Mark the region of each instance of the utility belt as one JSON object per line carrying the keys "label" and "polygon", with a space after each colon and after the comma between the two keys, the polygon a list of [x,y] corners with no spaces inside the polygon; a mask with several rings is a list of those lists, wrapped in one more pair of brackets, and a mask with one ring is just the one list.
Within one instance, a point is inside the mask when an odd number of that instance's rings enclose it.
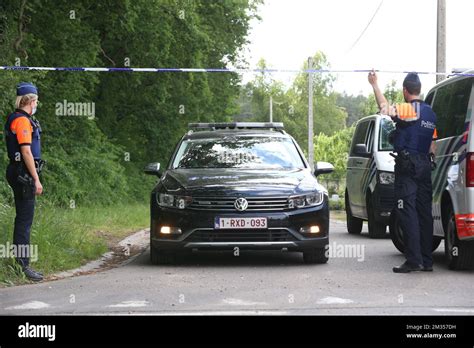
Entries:
{"label": "utility belt", "polygon": [[[17,178],[18,182],[22,185],[22,189],[23,199],[31,200],[35,197],[36,190],[36,186],[33,178],[29,172],[24,162],[25,161],[14,161],[10,160],[10,164],[16,167],[17,174],[18,174]],[[38,176],[42,171],[46,163],[44,160],[36,159],[34,161]]]}
{"label": "utility belt", "polygon": [[[46,164],[46,161],[39,159],[34,159],[34,162],[36,170],[39,176],[43,170]],[[20,171],[24,171],[29,174],[25,164],[24,161],[20,161],[10,160],[10,165],[17,166],[17,167],[19,170]]]}
{"label": "utility belt", "polygon": [[390,153],[391,156],[395,158],[395,162],[401,172],[416,175],[417,170],[415,169],[418,167],[417,164],[429,162],[431,169],[432,170],[436,169],[435,155],[431,153],[429,154],[411,153],[406,150],[402,150],[397,155]]}

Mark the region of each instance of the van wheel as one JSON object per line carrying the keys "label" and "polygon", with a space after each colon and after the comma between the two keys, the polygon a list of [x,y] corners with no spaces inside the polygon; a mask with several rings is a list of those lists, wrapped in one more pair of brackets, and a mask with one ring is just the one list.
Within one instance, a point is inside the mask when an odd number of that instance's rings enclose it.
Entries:
{"label": "van wheel", "polygon": [[[396,217],[396,211],[392,211],[389,227],[390,236],[393,243],[396,248],[403,254],[405,249],[403,239],[403,232],[400,226]],[[432,251],[435,251],[439,246],[443,238],[437,236],[433,236],[433,240]]]}
{"label": "van wheel", "polygon": [[392,242],[396,248],[396,249],[402,253],[404,253],[403,231],[402,230],[399,225],[398,220],[396,217],[396,212],[392,210],[389,227],[389,231]]}
{"label": "van wheel", "polygon": [[369,197],[367,200],[368,225],[368,227],[369,237],[372,238],[377,239],[385,237],[386,233],[386,224],[381,222],[377,221],[373,204],[373,200]]}
{"label": "van wheel", "polygon": [[324,264],[328,262],[328,257],[326,252],[327,248],[314,248],[316,249],[311,249],[303,252],[303,259],[306,264]]}
{"label": "van wheel", "polygon": [[474,265],[474,244],[466,241],[462,241],[458,239],[454,213],[451,207],[448,216],[448,220],[445,229],[445,256],[448,263],[448,267],[453,270],[458,270],[471,269]]}
{"label": "van wheel", "polygon": [[349,234],[360,234],[362,230],[363,220],[352,216],[351,210],[350,207],[349,198],[347,190],[346,189],[345,196],[345,205],[346,217],[347,229]]}

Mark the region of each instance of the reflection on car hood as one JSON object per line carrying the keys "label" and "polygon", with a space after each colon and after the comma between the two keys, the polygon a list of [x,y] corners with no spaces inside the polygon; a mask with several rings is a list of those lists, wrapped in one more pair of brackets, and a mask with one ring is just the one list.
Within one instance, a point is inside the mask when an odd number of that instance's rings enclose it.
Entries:
{"label": "reflection on car hood", "polygon": [[319,187],[317,181],[308,169],[280,170],[259,170],[237,169],[213,169],[177,169],[167,171],[162,179],[162,183],[167,190],[177,190],[181,188],[188,192],[192,192],[196,194],[209,194],[219,192],[253,192],[264,195],[283,194],[290,194],[311,191]]}

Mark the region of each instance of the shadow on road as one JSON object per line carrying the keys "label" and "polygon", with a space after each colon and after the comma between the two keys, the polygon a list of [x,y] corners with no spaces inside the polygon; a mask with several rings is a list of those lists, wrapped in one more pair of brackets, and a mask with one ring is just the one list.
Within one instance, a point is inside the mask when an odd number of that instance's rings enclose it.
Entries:
{"label": "shadow on road", "polygon": [[323,267],[326,265],[307,265],[303,263],[302,253],[296,252],[268,251],[259,251],[241,250],[239,256],[234,256],[233,251],[196,251],[187,253],[179,256],[174,264],[170,265],[152,265],[150,261],[150,252],[148,248],[143,254],[133,262],[137,265],[155,267],[196,267],[200,268],[207,267],[258,267],[262,266],[283,267],[300,267],[304,266],[311,267]]}

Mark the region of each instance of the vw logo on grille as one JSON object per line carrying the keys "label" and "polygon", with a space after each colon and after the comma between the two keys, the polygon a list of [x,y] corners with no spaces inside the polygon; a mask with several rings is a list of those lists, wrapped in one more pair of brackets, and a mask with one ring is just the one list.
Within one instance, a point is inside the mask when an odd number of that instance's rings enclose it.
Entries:
{"label": "vw logo on grille", "polygon": [[234,207],[239,211],[245,211],[248,207],[248,201],[244,198],[238,198],[234,203]]}

